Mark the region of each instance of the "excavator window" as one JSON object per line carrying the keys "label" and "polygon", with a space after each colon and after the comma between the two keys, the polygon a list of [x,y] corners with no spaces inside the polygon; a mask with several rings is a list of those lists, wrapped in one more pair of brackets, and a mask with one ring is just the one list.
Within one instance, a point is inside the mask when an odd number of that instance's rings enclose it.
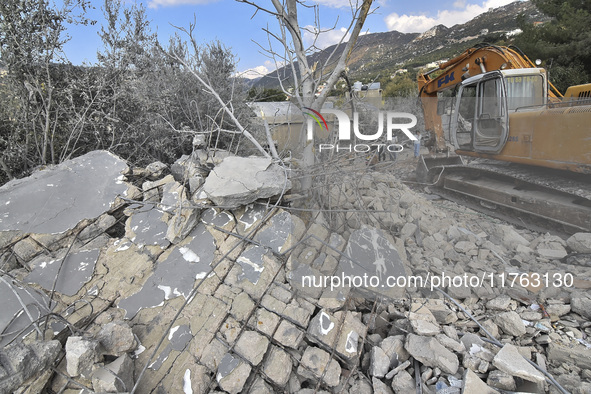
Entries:
{"label": "excavator window", "polygon": [[459,148],[472,150],[472,138],[476,107],[476,102],[477,84],[469,85],[463,87],[459,104],[456,138]]}
{"label": "excavator window", "polygon": [[525,75],[523,76],[509,76],[505,78],[508,104],[509,111],[513,111],[522,108],[545,105],[544,80],[542,75]]}
{"label": "excavator window", "polygon": [[476,151],[490,151],[495,150],[504,143],[505,129],[505,102],[502,76],[490,78],[483,78],[478,85],[478,107],[474,129],[474,137],[473,146]]}

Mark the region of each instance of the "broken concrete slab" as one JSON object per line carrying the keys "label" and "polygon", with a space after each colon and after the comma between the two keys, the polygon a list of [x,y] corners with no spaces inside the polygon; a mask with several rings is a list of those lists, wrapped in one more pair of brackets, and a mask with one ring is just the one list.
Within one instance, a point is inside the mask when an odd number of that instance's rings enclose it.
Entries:
{"label": "broken concrete slab", "polygon": [[127,354],[123,354],[112,362],[107,364],[103,367],[95,370],[92,375],[92,385],[95,392],[130,392],[134,385],[133,373],[134,371],[134,364],[132,359]]}
{"label": "broken concrete slab", "polygon": [[126,223],[126,237],[139,247],[148,246],[158,246],[162,251],[170,245],[170,241],[166,239],[166,235],[168,228],[166,221],[167,214],[151,205],[142,206],[140,205],[133,205],[127,209],[132,212]]}
{"label": "broken concrete slab", "polygon": [[196,281],[203,279],[212,271],[211,265],[216,249],[214,238],[202,223],[197,226],[183,242],[161,256],[154,272],[138,293],[122,299],[118,306],[127,311],[127,317],[131,318],[142,308],[160,306],[164,301],[181,295],[186,298],[192,290]]}
{"label": "broken concrete slab", "polygon": [[306,349],[303,355],[298,368],[297,373],[301,376],[308,379],[316,380],[322,377],[323,382],[327,384],[330,387],[334,387],[339,384],[341,373],[341,368],[336,360],[331,358],[330,354],[321,349],[309,345]]}
{"label": "broken concrete slab", "polygon": [[251,203],[261,198],[268,198],[279,194],[291,188],[291,184],[284,170],[270,159],[259,157],[239,157],[231,156],[226,158],[210,172],[203,185],[203,190],[216,205],[228,208],[234,208]]}
{"label": "broken concrete slab", "polygon": [[239,358],[235,357],[229,353],[227,353],[219,364],[216,376],[216,379],[221,389],[231,394],[236,394],[241,392],[251,371],[251,368],[249,364],[240,360]]}
{"label": "broken concrete slab", "polygon": [[128,169],[127,163],[107,151],[94,151],[77,158],[65,161],[58,165],[33,174],[27,178],[13,180],[0,187],[0,200],[4,205],[4,213],[0,215],[0,231],[19,230],[29,233],[61,233],[71,229],[84,219],[92,219],[111,209],[118,196],[125,196],[128,187],[123,181],[122,173]]}
{"label": "broken concrete slab", "polygon": [[310,340],[323,345],[328,349],[333,347],[338,354],[348,360],[353,360],[362,351],[359,347],[359,340],[365,337],[368,328],[348,310],[343,320],[343,312],[338,312],[331,314],[321,310],[310,322],[308,328],[308,336]]}
{"label": "broken concrete slab", "polygon": [[75,295],[82,287],[86,283],[91,279],[94,272],[96,262],[99,256],[100,250],[95,249],[71,253],[66,256],[55,259],[51,259],[45,256],[35,259],[31,264],[33,271],[28,274],[25,279],[27,283],[35,283],[47,290],[51,291],[54,287],[55,281],[55,290],[63,294],[71,296]]}
{"label": "broken concrete slab", "polygon": [[292,362],[288,353],[276,346],[272,346],[268,357],[264,366],[263,371],[271,381],[280,387],[284,387],[287,383],[290,377],[292,369]]}
{"label": "broken concrete slab", "polygon": [[[26,329],[21,335],[26,335],[33,329],[29,315],[34,320],[40,317],[40,312],[45,313],[50,312],[46,309],[49,304],[49,297],[42,293],[21,287],[18,283],[8,276],[0,276],[0,300],[2,300],[2,313],[0,313],[0,332],[11,333],[11,335],[7,335],[0,337],[0,346],[3,346],[17,336],[21,330]],[[26,312],[23,308],[21,301],[26,305]]]}
{"label": "broken concrete slab", "polygon": [[547,355],[547,359],[552,363],[560,364],[561,363],[573,364],[580,368],[591,370],[591,349],[577,343],[571,344],[568,345],[556,342],[552,342],[548,344]]}
{"label": "broken concrete slab", "polygon": [[471,369],[467,368],[463,376],[463,382],[462,393],[494,394],[498,393],[498,391],[490,387],[477,376]]}
{"label": "broken concrete slab", "polygon": [[62,349],[60,342],[56,340],[50,341],[35,341],[29,344],[17,343],[9,345],[0,349],[0,393],[6,393],[21,392],[17,389],[24,383],[33,380],[39,380],[44,381],[41,377],[55,361]]}
{"label": "broken concrete slab", "polygon": [[379,347],[372,347],[370,354],[370,367],[369,372],[371,376],[380,377],[384,377],[388,373],[390,366],[390,359],[383,350]]}
{"label": "broken concrete slab", "polygon": [[512,376],[518,377],[528,381],[540,383],[545,381],[544,375],[525,360],[519,352],[516,346],[509,344],[505,344],[502,349],[498,352],[493,361],[493,365],[502,371]]}
{"label": "broken concrete slab", "polygon": [[454,374],[457,372],[459,365],[458,357],[443,346],[433,337],[424,337],[413,334],[408,334],[405,344],[405,348],[409,354],[422,363],[431,367],[437,367],[450,374]]}
{"label": "broken concrete slab", "polygon": [[405,287],[387,286],[386,280],[389,276],[395,278],[407,275],[406,268],[396,248],[389,235],[382,230],[364,225],[361,229],[353,231],[350,236],[344,253],[347,257],[341,256],[336,274],[337,277],[357,278],[370,277],[378,277],[374,288],[370,281],[366,288],[365,283],[360,286],[354,283],[347,285],[353,287],[355,291],[360,291],[369,296],[376,293],[394,298],[404,297]]}
{"label": "broken concrete slab", "polygon": [[250,362],[253,366],[257,366],[262,360],[267,350],[270,341],[264,336],[254,331],[244,331],[236,343],[234,350],[238,354]]}

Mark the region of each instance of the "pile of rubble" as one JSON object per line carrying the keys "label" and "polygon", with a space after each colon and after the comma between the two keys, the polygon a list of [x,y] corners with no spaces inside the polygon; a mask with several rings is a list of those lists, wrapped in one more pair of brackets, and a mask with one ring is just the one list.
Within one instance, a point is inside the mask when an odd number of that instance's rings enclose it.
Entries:
{"label": "pile of rubble", "polygon": [[[323,181],[317,205],[307,209],[291,209],[281,198],[291,189],[287,168],[264,158],[244,158],[198,150],[169,167],[157,162],[145,168],[129,168],[122,160],[106,152],[94,152],[0,188],[0,199],[9,209],[0,216],[0,296],[4,301],[0,318],[0,392],[173,392],[408,393],[420,386],[423,393],[515,392],[591,392],[591,343],[591,298],[591,234],[578,233],[565,241],[558,237],[516,229],[456,205],[413,192],[390,173],[375,171],[341,171]],[[365,276],[379,279],[379,286],[334,284],[336,278]],[[387,277],[414,279],[403,286],[383,286]]]}

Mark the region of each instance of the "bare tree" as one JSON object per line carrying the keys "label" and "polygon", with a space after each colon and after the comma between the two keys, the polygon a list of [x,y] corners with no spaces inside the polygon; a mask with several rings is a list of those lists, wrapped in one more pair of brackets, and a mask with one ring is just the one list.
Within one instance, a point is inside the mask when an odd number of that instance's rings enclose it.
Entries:
{"label": "bare tree", "polygon": [[[316,17],[315,27],[311,29],[301,28],[298,18],[298,9],[304,7],[311,7],[299,0],[271,0],[272,7],[262,6],[251,0],[236,0],[256,8],[256,12],[262,11],[276,17],[279,25],[279,32],[275,33],[268,29],[264,29],[268,35],[268,48],[259,44],[268,55],[275,61],[276,65],[284,65],[291,69],[292,92],[278,74],[278,78],[282,89],[296,99],[298,106],[302,109],[306,107],[319,111],[326,100],[332,88],[345,71],[349,58],[367,17],[370,13],[373,0],[364,0],[360,3],[351,3],[351,21],[339,43],[322,63],[311,62],[308,55],[318,50],[315,45],[319,35],[328,31],[321,28],[318,16],[318,5],[313,6]],[[295,153],[296,158],[300,160],[300,165],[303,169],[314,164],[313,141],[308,141],[306,133],[302,130],[299,141],[300,151]],[[303,30],[311,33],[316,37],[311,45],[307,47],[304,42]],[[302,189],[308,189],[311,179],[302,183]],[[325,88],[318,93],[321,84],[326,84]],[[274,43],[278,44],[280,48],[273,48]]]}
{"label": "bare tree", "polygon": [[[187,58],[187,52],[179,53],[179,51],[172,50],[168,53],[174,60],[180,64],[198,81],[201,88],[215,100],[221,110],[230,118],[230,122],[236,131],[232,130],[224,129],[222,124],[218,124],[217,128],[217,132],[236,133],[240,134],[250,141],[259,152],[266,157],[272,157],[253,135],[242,123],[235,114],[234,104],[231,100],[224,100],[218,91],[212,78],[216,71],[210,68],[204,56],[200,56],[201,51],[193,33],[196,25],[194,22],[190,24],[188,29],[181,27],[176,28],[188,35],[192,54],[192,58]],[[274,159],[278,159],[274,147],[269,147]],[[270,136],[266,139],[270,142]]]}

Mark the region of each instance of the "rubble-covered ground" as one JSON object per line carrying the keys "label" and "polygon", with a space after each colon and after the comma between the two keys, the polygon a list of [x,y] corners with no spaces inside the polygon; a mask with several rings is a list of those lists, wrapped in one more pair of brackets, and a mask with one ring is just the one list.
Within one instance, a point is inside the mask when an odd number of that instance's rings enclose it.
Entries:
{"label": "rubble-covered ground", "polygon": [[[0,316],[0,393],[59,393],[124,392],[147,393],[264,392],[415,393],[480,393],[510,392],[535,393],[591,393],[591,296],[591,234],[580,233],[566,239],[519,229],[451,202],[422,193],[424,187],[404,182],[415,162],[403,154],[396,163],[379,163],[371,168],[357,158],[344,156],[313,168],[313,198],[302,200],[297,188],[301,180],[283,163],[198,150],[169,167],[157,162],[145,168],[129,168],[123,160],[100,150],[0,187],[0,295],[3,299]],[[346,278],[374,278],[372,282],[343,283]]]}

